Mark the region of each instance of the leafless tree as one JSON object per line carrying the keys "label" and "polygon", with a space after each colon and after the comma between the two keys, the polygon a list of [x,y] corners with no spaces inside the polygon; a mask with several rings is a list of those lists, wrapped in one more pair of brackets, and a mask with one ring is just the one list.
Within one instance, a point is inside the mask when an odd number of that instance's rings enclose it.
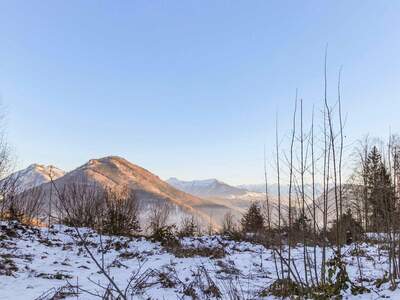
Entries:
{"label": "leafless tree", "polygon": [[13,164],[13,161],[10,148],[6,138],[6,133],[4,123],[4,109],[0,103],[0,217],[4,217],[6,213],[6,210],[10,208],[11,202],[9,201],[13,200],[19,190],[19,181],[18,176],[9,176],[11,172]]}
{"label": "leafless tree", "polygon": [[181,221],[180,227],[178,232],[178,236],[180,237],[195,236],[195,235],[200,232],[198,223],[193,215],[189,216],[184,216]]}
{"label": "leafless tree", "polygon": [[264,171],[265,189],[265,203],[264,207],[266,211],[266,217],[268,229],[269,232],[271,232],[271,227],[272,229],[271,222],[271,214],[270,209],[271,209],[270,205],[268,189],[268,181],[267,172],[266,157],[266,153],[265,144],[264,147]]}
{"label": "leafless tree", "polygon": [[234,215],[230,211],[226,213],[223,220],[222,229],[222,233],[225,234],[231,234],[237,231],[237,226],[234,220]]}
{"label": "leafless tree", "polygon": [[140,227],[138,219],[138,203],[136,198],[134,192],[126,187],[117,189],[106,188],[104,195],[104,206],[102,216],[101,225],[102,231],[108,234],[119,235],[130,235],[140,231]]}
{"label": "leafless tree", "polygon": [[[289,174],[289,178],[288,205],[289,205],[288,210],[288,221],[289,225],[288,234],[288,261],[289,269],[292,260],[291,256],[292,236],[292,224],[293,218],[292,214],[293,210],[292,200],[293,190],[293,158],[294,144],[296,132],[296,124],[297,106],[297,102],[298,92],[296,88],[296,93],[292,123],[292,129],[290,145],[290,151]],[[290,272],[288,272],[288,276],[290,279]]]}
{"label": "leafless tree", "polygon": [[106,194],[101,188],[93,184],[88,184],[81,182],[73,182],[75,183],[68,184],[62,187],[62,199],[59,199],[54,203],[57,208],[57,213],[60,218],[62,223],[69,225],[75,225],[79,227],[85,227],[98,228],[98,225],[105,206]]}
{"label": "leafless tree", "polygon": [[[276,117],[276,133],[275,137],[276,149],[276,170],[277,174],[278,194],[278,224],[279,246],[279,255],[281,258],[283,250],[281,225],[282,221],[281,200],[281,193],[280,172],[280,157],[278,128],[278,117]],[[282,276],[283,277],[284,277],[284,273],[283,262],[284,261],[280,260],[280,269]],[[274,261],[276,267],[276,262],[275,251],[274,253]],[[279,274],[277,269],[277,274],[279,279]]]}
{"label": "leafless tree", "polygon": [[167,223],[170,213],[170,207],[168,203],[166,202],[160,202],[162,203],[157,203],[153,205],[150,211],[150,214],[148,224],[149,222],[148,228],[152,233],[156,232],[167,225]]}

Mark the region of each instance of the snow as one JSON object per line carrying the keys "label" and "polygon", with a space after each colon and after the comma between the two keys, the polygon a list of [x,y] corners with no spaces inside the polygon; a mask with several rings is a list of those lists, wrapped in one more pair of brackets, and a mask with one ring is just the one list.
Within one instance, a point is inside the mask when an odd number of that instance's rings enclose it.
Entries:
{"label": "snow", "polygon": [[47,166],[38,164],[32,164],[24,169],[16,172],[10,175],[4,179],[4,182],[11,178],[17,180],[18,188],[20,192],[36,187],[46,182],[50,182],[51,178],[55,180],[65,175],[64,171],[56,167],[51,165]]}
{"label": "snow", "polygon": [[[277,278],[273,261],[273,252],[269,249],[247,242],[238,242],[227,240],[220,236],[209,236],[184,238],[179,241],[183,249],[223,249],[225,256],[213,257],[200,256],[182,257],[174,254],[159,244],[143,238],[130,238],[114,236],[102,236],[87,228],[81,228],[80,232],[86,237],[91,251],[100,263],[104,260],[104,266],[120,288],[124,289],[132,274],[137,274],[140,288],[131,299],[192,299],[187,295],[190,287],[194,287],[200,299],[206,298],[197,287],[207,283],[208,277],[214,282],[221,292],[223,299],[229,299],[228,294],[233,287],[237,288],[241,297],[247,299],[260,299],[258,293],[269,285]],[[73,229],[62,225],[55,225],[52,229],[42,228],[26,228],[14,223],[0,223],[0,265],[7,259],[11,259],[18,269],[10,276],[0,275],[0,299],[50,299],[55,292],[69,282],[73,286],[77,286],[89,292],[78,290],[79,294],[71,296],[70,299],[97,299],[92,293],[105,293],[101,287],[107,285],[106,279],[76,239],[76,234]],[[377,299],[378,295],[400,300],[400,290],[389,291],[387,285],[377,288],[372,285],[375,278],[382,278],[387,267],[387,256],[382,255],[383,250],[378,251],[379,246],[363,244],[359,246],[367,253],[360,257],[363,276],[371,280],[363,284],[374,289],[372,293],[354,296],[344,292],[344,299]],[[352,254],[353,246],[347,246],[343,251],[348,267],[350,278],[354,279],[358,276],[357,259]],[[298,271],[302,274],[302,247],[293,249],[293,256],[297,262]],[[160,274],[164,274],[167,283],[162,284]],[[18,234],[13,237],[5,234],[10,231]],[[170,287],[169,281],[174,282]],[[320,248],[317,255],[321,255]],[[71,289],[76,292],[76,287]]]}

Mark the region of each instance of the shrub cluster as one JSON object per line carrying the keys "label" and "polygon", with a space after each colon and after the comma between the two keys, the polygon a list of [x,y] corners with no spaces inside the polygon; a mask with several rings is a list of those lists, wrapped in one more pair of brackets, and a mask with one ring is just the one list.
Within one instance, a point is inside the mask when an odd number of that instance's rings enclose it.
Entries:
{"label": "shrub cluster", "polygon": [[134,194],[127,189],[99,189],[95,187],[88,188],[80,185],[75,184],[69,186],[65,189],[60,197],[58,205],[59,212],[62,217],[62,222],[70,226],[85,227],[90,227],[107,234],[118,235],[124,235],[128,236],[136,233],[140,231],[140,226],[138,220],[138,204]]}

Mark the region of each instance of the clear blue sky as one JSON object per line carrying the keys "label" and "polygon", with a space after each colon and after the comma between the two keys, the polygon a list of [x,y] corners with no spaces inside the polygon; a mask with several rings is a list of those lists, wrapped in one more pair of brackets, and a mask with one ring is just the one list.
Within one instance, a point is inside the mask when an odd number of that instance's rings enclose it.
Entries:
{"label": "clear blue sky", "polygon": [[109,1],[14,1],[0,1],[0,94],[7,111],[7,128],[9,141],[17,153],[19,168],[34,162],[56,165],[68,171],[92,158],[117,154],[152,171],[163,178],[174,176],[186,179],[216,177],[233,184],[260,182],[263,177],[263,145],[266,141],[269,157],[273,150],[275,114],[278,110],[282,133],[288,129],[295,90],[304,98],[306,109],[320,102],[322,94],[324,47],[329,43],[329,75],[333,86],[339,67],[343,64],[343,108],[348,117],[346,133],[348,143],[367,133],[374,135],[387,135],[390,126],[395,133],[400,128],[400,1]]}

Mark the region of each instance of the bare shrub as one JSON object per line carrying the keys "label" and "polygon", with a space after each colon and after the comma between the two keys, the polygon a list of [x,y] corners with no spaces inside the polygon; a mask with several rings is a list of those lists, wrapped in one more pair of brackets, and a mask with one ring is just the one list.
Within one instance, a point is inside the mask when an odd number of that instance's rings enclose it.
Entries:
{"label": "bare shrub", "polygon": [[231,235],[238,230],[234,220],[234,217],[231,211],[228,211],[224,216],[224,218],[222,224],[222,229],[221,233],[225,235]]}
{"label": "bare shrub", "polygon": [[131,235],[141,230],[138,220],[138,204],[133,192],[127,189],[117,190],[107,189],[104,195],[105,204],[102,222],[102,228],[105,233],[116,235]]}
{"label": "bare shrub", "polygon": [[179,243],[175,235],[176,227],[175,225],[168,225],[167,223],[170,212],[170,207],[166,201],[162,203],[157,203],[152,207],[151,212],[149,219],[149,224],[148,229],[150,232],[151,238],[155,241],[161,242],[162,246],[175,247]]}
{"label": "bare shrub", "polygon": [[58,203],[57,207],[63,223],[70,226],[87,227],[95,228],[98,227],[100,221],[99,219],[102,213],[104,206],[104,201],[105,193],[95,186],[81,183],[74,183],[66,186],[63,190],[63,204]]}
{"label": "bare shrub", "polygon": [[66,185],[62,192],[62,203],[59,200],[58,207],[62,222],[70,226],[83,227],[88,227],[93,228],[107,234],[120,235],[132,235],[140,230],[138,219],[138,203],[132,191],[125,187],[117,189],[113,189],[109,188],[104,190],[95,185],[79,184]]}
{"label": "bare shrub", "polygon": [[215,247],[177,247],[173,248],[171,252],[174,253],[175,257],[180,258],[184,258],[198,256],[207,257],[213,259],[219,259],[223,258],[227,255],[225,251],[222,247],[219,246]]}
{"label": "bare shrub", "polygon": [[10,148],[7,142],[5,134],[4,121],[4,109],[0,103],[0,218],[9,218],[16,219],[14,213],[14,206],[16,206],[14,199],[17,193],[18,178],[15,176],[8,176],[12,168],[12,161]]}
{"label": "bare shrub", "polygon": [[199,231],[199,227],[196,221],[194,216],[185,216],[187,217],[183,217],[180,228],[177,234],[180,237],[186,237],[195,236],[198,231]]}
{"label": "bare shrub", "polygon": [[[77,237],[73,236],[76,241],[76,245],[82,245],[84,250],[97,267],[100,273],[104,275],[109,284],[105,287],[100,285],[100,287],[104,290],[103,294],[94,293],[84,290],[83,291],[92,295],[97,296],[103,299],[128,299],[128,295],[132,295],[139,291],[146,281],[149,274],[141,273],[141,269],[142,265],[140,265],[137,271],[132,274],[124,290],[117,285],[113,278],[106,269],[104,263],[104,257],[102,257],[102,260],[97,259],[89,247],[89,243],[86,236],[82,234],[79,228],[74,223],[73,226],[75,232]],[[70,214],[68,205],[67,194],[60,191],[57,187],[51,177],[51,184],[54,189],[60,203],[69,219],[73,219]],[[102,239],[101,241],[101,248],[103,248]],[[118,295],[115,297],[114,295]]]}
{"label": "bare shrub", "polygon": [[43,206],[43,196],[44,194],[42,190],[38,188],[32,188],[27,191],[21,192],[19,183],[19,179],[15,176],[11,176],[1,181],[1,190],[0,213],[0,218],[7,220],[14,220],[29,225],[42,225],[39,217]]}
{"label": "bare shrub", "polygon": [[164,203],[157,203],[152,206],[150,210],[149,222],[148,229],[150,231],[151,235],[153,235],[161,229],[167,227],[167,223],[169,216],[170,212],[170,208],[167,202],[162,202]]}
{"label": "bare shrub", "polygon": [[44,203],[44,192],[40,187],[35,187],[26,192],[17,195],[15,199],[15,206],[19,212],[22,216],[21,223],[31,225],[42,225],[41,214],[42,209],[43,211]]}
{"label": "bare shrub", "polygon": [[1,198],[0,203],[1,207],[1,211],[0,218],[8,220],[15,220],[19,221],[23,218],[23,214],[17,203],[18,185],[18,180],[15,176],[11,176],[1,181]]}

